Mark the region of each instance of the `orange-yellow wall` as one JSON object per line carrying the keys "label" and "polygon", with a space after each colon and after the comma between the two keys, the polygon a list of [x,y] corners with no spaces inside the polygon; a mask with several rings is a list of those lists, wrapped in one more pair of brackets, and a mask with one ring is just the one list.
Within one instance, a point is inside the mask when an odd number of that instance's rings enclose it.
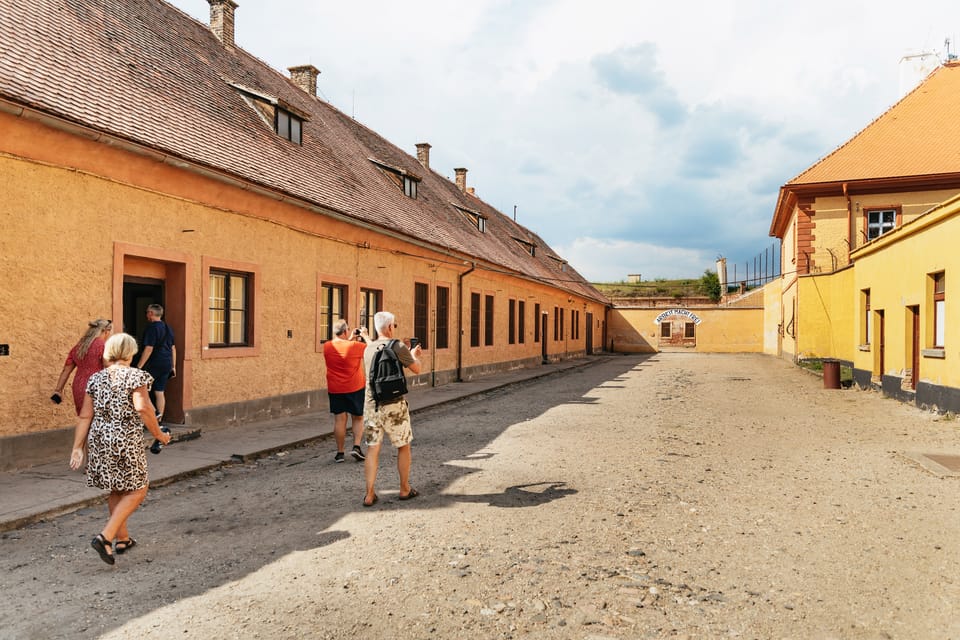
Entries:
{"label": "orange-yellow wall", "polygon": [[[729,352],[764,352],[764,310],[760,308],[692,308],[687,309],[702,320],[696,327],[696,346],[690,349],[694,351],[718,353]],[[607,347],[613,342],[613,351],[631,353],[653,353],[669,346],[665,344],[661,345],[659,338],[659,326],[654,320],[666,310],[661,308],[616,308],[610,311],[610,323]]]}
{"label": "orange-yellow wall", "polygon": [[[325,375],[318,331],[318,285],[331,277],[349,288],[349,321],[356,323],[360,287],[383,290],[383,307],[397,314],[404,339],[412,332],[414,281],[430,284],[430,318],[435,310],[435,285],[450,286],[450,348],[424,352],[424,373],[457,369],[458,276],[470,267],[458,259],[145,157],[0,113],[0,222],[0,256],[3,302],[0,306],[0,343],[10,344],[11,356],[0,358],[0,436],[43,431],[73,424],[72,401],[55,406],[48,401],[65,357],[92,318],[121,318],[123,275],[168,278],[168,317],[183,321],[178,340],[184,408],[211,406],[325,388]],[[464,335],[463,368],[539,359],[542,345],[533,342],[535,302],[549,313],[548,356],[559,357],[585,351],[586,327],[581,328],[579,340],[571,339],[570,309],[594,314],[593,343],[601,349],[604,306],[554,288],[480,268],[464,279],[464,301],[468,304],[471,289],[495,296],[495,345],[469,348],[469,331]],[[205,342],[205,288],[210,267],[240,265],[255,271],[254,348],[210,351]],[[526,343],[507,345],[507,313],[509,297],[526,300]],[[552,341],[553,306],[566,307],[565,339]],[[171,310],[170,296],[182,302]],[[170,283],[182,277],[180,291]]]}
{"label": "orange-yellow wall", "polygon": [[[960,260],[955,245],[960,233],[960,197],[955,197],[914,224],[882,237],[877,243],[855,254],[855,278],[850,287],[850,304],[858,318],[866,313],[860,294],[863,289],[870,289],[875,335],[868,345],[859,321],[850,329],[848,341],[851,345],[855,367],[879,375],[904,376],[911,367],[913,326],[907,308],[914,306],[920,309],[920,336],[919,381],[955,389],[960,388],[960,368],[957,361],[957,346],[960,342],[960,328],[955,311],[959,307],[953,302],[960,299]],[[945,301],[946,315],[944,349],[934,349],[934,316],[931,275],[942,271],[945,276]],[[879,322],[875,319],[878,312],[884,313],[884,368],[879,370]]]}
{"label": "orange-yellow wall", "polygon": [[[813,273],[826,273],[849,264],[848,255],[851,249],[855,250],[867,244],[865,233],[865,212],[870,209],[899,208],[902,216],[902,224],[906,224],[954,195],[954,190],[940,190],[870,194],[851,194],[849,204],[845,196],[833,196],[817,197],[812,205],[813,215]],[[782,242],[783,269],[785,274],[795,270],[797,265],[797,246],[796,223],[798,208],[794,207]]]}
{"label": "orange-yellow wall", "polygon": [[852,361],[854,353],[854,346],[850,339],[853,334],[854,320],[853,289],[854,271],[851,266],[829,274],[804,276],[799,279],[798,348],[797,357],[801,359],[829,357]]}

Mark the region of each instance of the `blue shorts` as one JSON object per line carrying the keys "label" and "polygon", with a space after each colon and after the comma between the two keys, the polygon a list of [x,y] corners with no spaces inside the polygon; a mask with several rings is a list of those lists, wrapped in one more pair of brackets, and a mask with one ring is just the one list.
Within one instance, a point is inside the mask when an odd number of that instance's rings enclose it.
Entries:
{"label": "blue shorts", "polygon": [[362,416],[364,412],[364,395],[365,391],[362,387],[360,390],[349,393],[333,393],[329,394],[330,412],[334,414],[349,413],[355,416]]}

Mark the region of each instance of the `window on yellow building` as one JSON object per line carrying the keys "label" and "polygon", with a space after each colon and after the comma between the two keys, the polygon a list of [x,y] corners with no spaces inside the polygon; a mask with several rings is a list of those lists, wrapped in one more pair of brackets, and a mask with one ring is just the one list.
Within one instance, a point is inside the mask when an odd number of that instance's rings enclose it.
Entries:
{"label": "window on yellow building", "polygon": [[448,348],[449,332],[449,295],[450,291],[449,287],[437,286],[436,289],[436,349],[444,349]]}
{"label": "window on yellow building", "polygon": [[518,300],[517,323],[517,335],[518,343],[523,344],[525,341],[525,300]]}
{"label": "window on yellow building", "polygon": [[209,304],[209,347],[217,347],[248,346],[249,323],[249,288],[250,274],[224,271],[210,270]]}
{"label": "window on yellow building", "polygon": [[879,237],[885,233],[894,229],[899,224],[900,212],[896,209],[878,209],[876,210],[866,210],[865,214],[866,224],[866,232],[867,240],[872,240]]}
{"label": "window on yellow building", "polygon": [[660,327],[660,334],[661,338],[671,338],[671,322],[661,322]]}
{"label": "window on yellow building", "polygon": [[687,322],[685,325],[685,329],[684,338],[695,338],[695,323],[691,322]]}
{"label": "window on yellow building", "polygon": [[333,324],[339,319],[347,319],[344,313],[347,288],[342,285],[327,283],[323,283],[320,290],[319,311],[320,318],[319,327],[321,341],[330,340],[334,337],[332,331]]}
{"label": "window on yellow building", "polygon": [[374,339],[378,339],[379,335],[376,330],[374,323],[374,317],[377,312],[382,310],[382,291],[378,290],[360,288],[360,317],[358,327],[366,327],[370,336]]}
{"label": "window on yellow building", "polygon": [[869,288],[861,290],[862,311],[861,334],[861,344],[868,345],[871,343],[872,329],[871,297],[871,292]]}
{"label": "window on yellow building", "polygon": [[494,296],[490,295],[485,295],[485,311],[484,334],[484,344],[491,347],[494,343]]}
{"label": "window on yellow building", "polygon": [[429,330],[428,326],[429,304],[429,286],[424,283],[415,283],[414,300],[414,331],[413,335],[419,338],[422,349],[429,349]]}
{"label": "window on yellow building", "polygon": [[478,293],[471,293],[470,322],[470,347],[480,347],[481,300],[481,295]]}
{"label": "window on yellow building", "polygon": [[934,327],[934,342],[933,346],[936,348],[943,348],[945,341],[945,272],[940,272],[932,275],[933,283]]}

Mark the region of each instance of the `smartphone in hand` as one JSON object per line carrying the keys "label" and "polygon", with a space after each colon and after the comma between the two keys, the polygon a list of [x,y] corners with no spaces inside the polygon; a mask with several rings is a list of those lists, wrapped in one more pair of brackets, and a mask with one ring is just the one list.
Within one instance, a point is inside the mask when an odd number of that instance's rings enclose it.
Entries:
{"label": "smartphone in hand", "polygon": [[410,343],[410,349],[413,349],[417,347],[420,341],[418,337],[412,337],[409,339]]}

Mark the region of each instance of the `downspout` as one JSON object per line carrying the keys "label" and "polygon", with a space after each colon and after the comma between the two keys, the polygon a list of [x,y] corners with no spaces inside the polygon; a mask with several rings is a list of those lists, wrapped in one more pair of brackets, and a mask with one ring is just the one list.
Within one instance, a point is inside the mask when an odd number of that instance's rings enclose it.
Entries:
{"label": "downspout", "polygon": [[855,238],[854,231],[854,225],[851,200],[848,188],[848,183],[844,182],[842,186],[843,194],[846,200],[847,218],[848,230],[847,228],[848,236],[847,240],[848,248],[848,253],[846,263],[850,264],[850,254],[854,249],[854,245],[853,243]]}
{"label": "downspout", "polygon": [[458,316],[459,320],[457,330],[457,339],[458,343],[457,350],[457,382],[463,382],[462,374],[463,346],[463,279],[477,268],[475,262],[471,264],[470,269],[458,275]]}

